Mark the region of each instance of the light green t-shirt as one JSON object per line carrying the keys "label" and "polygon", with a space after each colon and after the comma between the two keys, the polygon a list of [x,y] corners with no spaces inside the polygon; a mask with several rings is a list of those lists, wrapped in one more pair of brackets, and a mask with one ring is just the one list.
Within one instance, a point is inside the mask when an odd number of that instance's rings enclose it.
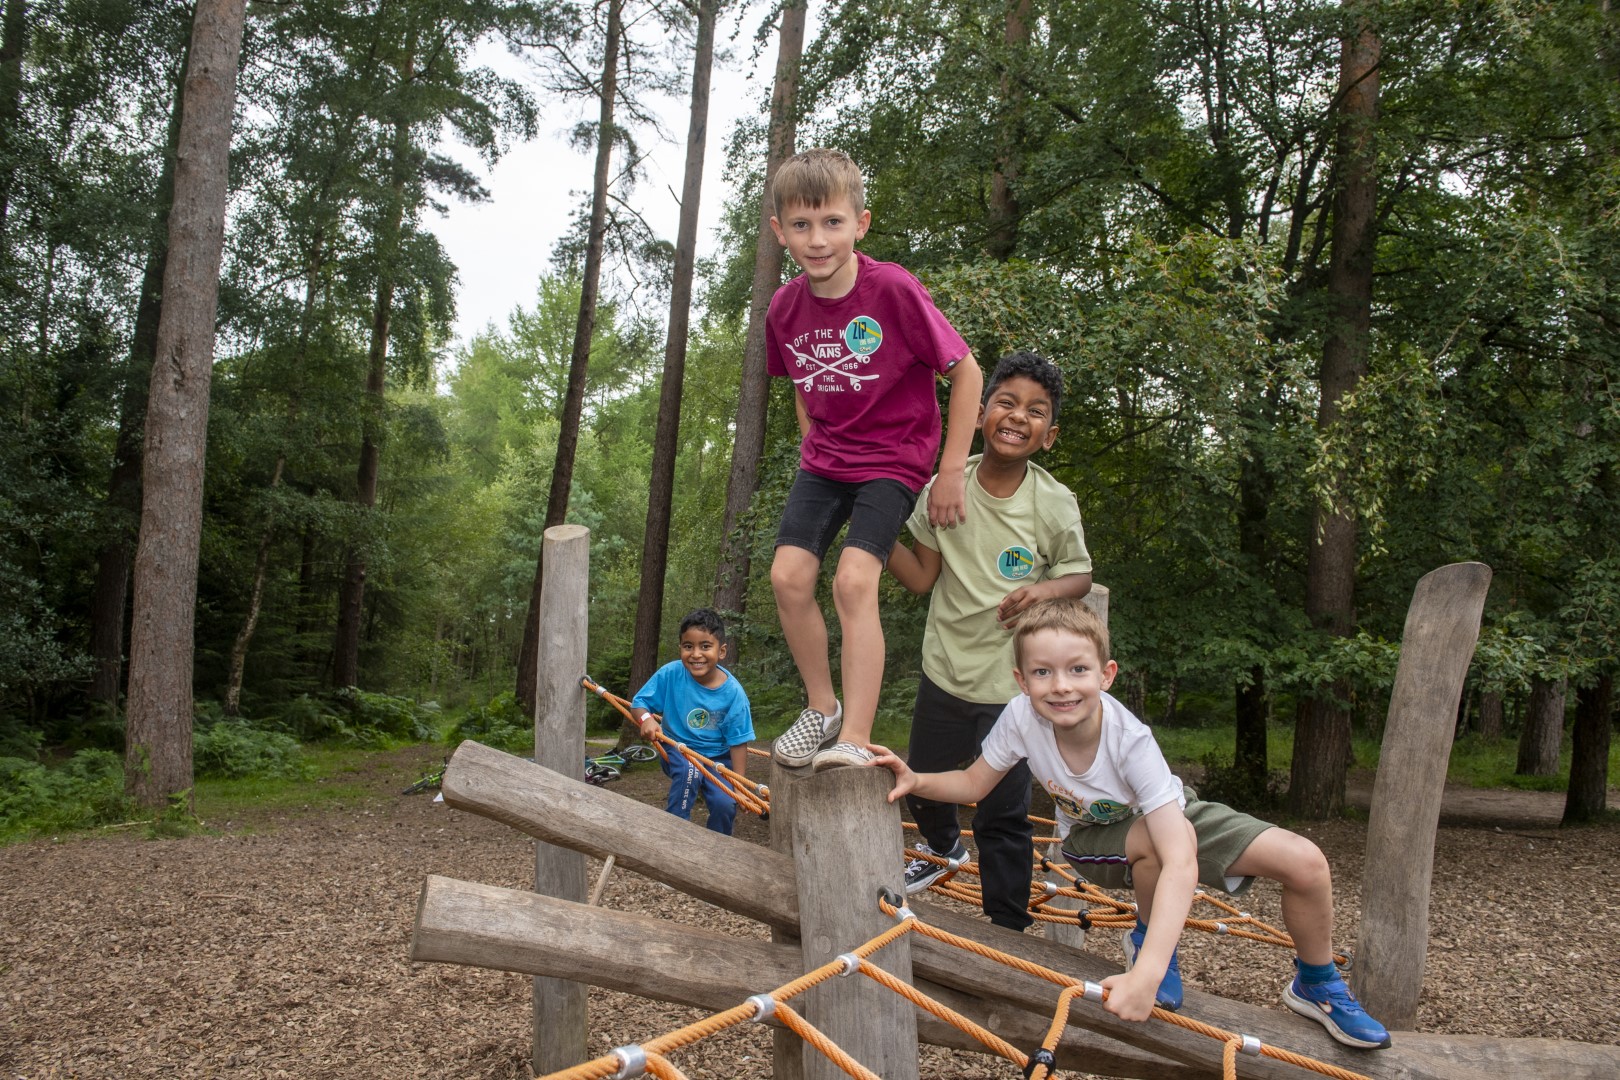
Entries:
{"label": "light green t-shirt", "polygon": [[1002,629],[996,619],[997,607],[1007,594],[1020,587],[1051,578],[1092,571],[1092,563],[1086,545],[1076,497],[1041,467],[1031,463],[1018,490],[1006,499],[992,497],[980,486],[976,474],[983,455],[969,457],[966,469],[966,521],[952,529],[934,529],[927,520],[928,489],[924,490],[907,525],[916,541],[940,553],[943,567],[932,591],[922,650],[923,670],[930,680],[957,698],[978,703],[1004,703],[1016,694],[1010,632]]}

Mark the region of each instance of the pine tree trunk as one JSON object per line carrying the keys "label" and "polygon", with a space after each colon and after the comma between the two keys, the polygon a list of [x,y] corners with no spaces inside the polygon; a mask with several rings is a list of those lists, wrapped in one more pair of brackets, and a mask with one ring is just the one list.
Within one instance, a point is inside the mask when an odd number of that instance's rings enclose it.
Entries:
{"label": "pine tree trunk", "polygon": [[720,0],[701,0],[698,15],[687,143],[664,366],[655,431],[640,571],[640,590],[634,628],[630,685],[640,688],[653,673],[658,653],[682,394],[690,314],[714,49],[714,29]]}
{"label": "pine tree trunk", "polygon": [[1572,736],[1572,762],[1562,823],[1568,825],[1597,821],[1604,816],[1607,804],[1608,766],[1614,718],[1613,676],[1605,673],[1594,685],[1577,689],[1575,718]]}
{"label": "pine tree trunk", "polygon": [[[1016,248],[1022,210],[1016,192],[1022,161],[1024,95],[1013,73],[1004,71],[1000,81],[1000,95],[1005,117],[999,129],[995,166],[992,172],[988,205],[990,227],[985,248],[992,259],[1002,263],[1011,258]],[[1007,0],[1004,22],[1004,42],[1014,50],[1030,42],[1032,7],[1030,0]]]}
{"label": "pine tree trunk", "polygon": [[14,143],[15,134],[20,130],[24,56],[27,36],[26,0],[4,0],[4,11],[0,18],[0,268],[4,265],[10,250],[6,229],[18,151]]}
{"label": "pine tree trunk", "polygon": [[[1335,156],[1336,190],[1333,202],[1332,251],[1327,282],[1332,314],[1324,343],[1320,382],[1319,429],[1329,429],[1338,422],[1341,398],[1354,389],[1366,372],[1370,333],[1377,190],[1373,142],[1378,110],[1378,66],[1382,43],[1371,25],[1362,19],[1355,37],[1345,39],[1341,49],[1340,114]],[[1322,819],[1337,813],[1343,808],[1346,776],[1352,759],[1348,685],[1321,686],[1305,703],[1297,720],[1288,807],[1299,818]],[[1314,627],[1340,637],[1354,633],[1357,524],[1349,512],[1317,504],[1307,555],[1306,612]]]}
{"label": "pine tree trunk", "polygon": [[245,15],[245,0],[200,0],[196,6],[175,179],[161,317],[148,403],[142,518],[134,570],[134,614],[131,637],[125,786],[140,805],[157,808],[192,788],[193,639],[209,397],[236,82]]}
{"label": "pine tree trunk", "polygon": [[[622,31],[621,22],[623,0],[610,0],[603,64],[592,203],[580,300],[567,383],[559,423],[558,442],[548,496],[544,527],[548,529],[565,522],[571,493],[573,468],[578,444],[591,344],[593,340],[605,240],[607,203],[614,135],[614,122]],[[538,669],[539,613],[544,571],[543,544],[538,555],[519,658],[515,696],[525,715],[532,715],[536,703],[535,690]]]}
{"label": "pine tree trunk", "polygon": [[[1269,770],[1267,730],[1270,713],[1269,691],[1264,668],[1257,664],[1250,668],[1248,680],[1235,686],[1234,768],[1247,790],[1264,791]],[[1256,449],[1244,459],[1239,478],[1239,546],[1248,572],[1260,576],[1271,563],[1268,513],[1273,485],[1260,452]]]}
{"label": "pine tree trunk", "polygon": [[[375,507],[380,469],[380,450],[384,421],[387,355],[401,231],[404,215],[405,186],[409,163],[409,127],[403,119],[396,122],[392,165],[391,202],[377,244],[378,276],[368,360],[362,440],[356,479],[356,504],[368,513]],[[345,550],[344,572],[339,591],[337,624],[334,637],[332,685],[337,688],[359,686],[359,652],[364,605],[367,562],[363,544],[354,544]],[[407,54],[403,75],[408,82],[414,70],[413,58]]]}
{"label": "pine tree trunk", "polygon": [[1549,681],[1538,677],[1532,679],[1530,695],[1519,740],[1516,775],[1537,776],[1550,776],[1558,773],[1565,714],[1566,680]]}
{"label": "pine tree trunk", "polygon": [[[764,447],[770,381],[766,370],[765,319],[770,299],[780,284],[784,254],[769,225],[773,212],[771,186],[778,166],[793,154],[796,139],[797,91],[804,36],[807,0],[787,0],[782,6],[767,155],[744,353],[723,522],[721,556],[716,569],[713,606],[728,617],[744,614],[751,566],[752,531],[744,521],[758,486],[758,470]],[[737,644],[733,643],[728,658],[734,665],[737,661]]]}
{"label": "pine tree trunk", "polygon": [[1495,742],[1501,739],[1504,725],[1504,706],[1502,694],[1495,692],[1484,692],[1480,694],[1478,720],[1478,732],[1481,739],[1486,742]]}
{"label": "pine tree trunk", "polygon": [[175,89],[158,188],[154,230],[138,298],[106,504],[106,538],[97,556],[97,578],[90,611],[91,654],[94,664],[89,692],[91,701],[116,707],[122,681],[127,600],[141,510],[143,434],[167,258],[169,217],[174,195],[175,168],[189,55],[183,57]]}

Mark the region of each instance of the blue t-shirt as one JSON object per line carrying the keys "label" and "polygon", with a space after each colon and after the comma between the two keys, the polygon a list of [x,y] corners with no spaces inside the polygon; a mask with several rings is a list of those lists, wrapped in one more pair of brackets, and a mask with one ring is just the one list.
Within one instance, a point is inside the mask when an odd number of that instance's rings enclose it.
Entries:
{"label": "blue t-shirt", "polygon": [[711,759],[720,759],[733,746],[750,743],[755,737],[748,698],[737,679],[727,670],[725,682],[715,689],[705,688],[691,676],[680,661],[676,659],[659,668],[635,696],[632,705],[661,715],[664,734]]}

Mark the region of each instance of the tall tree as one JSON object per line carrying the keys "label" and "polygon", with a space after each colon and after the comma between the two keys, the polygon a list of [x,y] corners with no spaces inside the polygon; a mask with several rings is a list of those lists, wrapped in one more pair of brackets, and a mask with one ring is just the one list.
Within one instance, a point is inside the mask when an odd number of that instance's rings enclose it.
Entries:
{"label": "tall tree", "polygon": [[653,447],[646,524],[643,536],[639,595],[634,632],[630,684],[639,687],[651,676],[656,666],[660,637],[670,521],[688,340],[703,169],[706,147],[715,26],[720,0],[699,0],[684,170],[664,364]]}
{"label": "tall tree", "polygon": [[724,614],[744,613],[751,565],[752,532],[743,526],[744,517],[758,487],[760,461],[764,451],[769,388],[766,360],[765,319],[771,297],[782,282],[783,251],[769,224],[774,212],[771,187],[778,166],[795,152],[797,112],[797,93],[806,22],[807,0],[785,0],[779,11],[780,26],[767,141],[768,147],[759,210],[750,301],[723,522],[721,557],[717,563],[713,605]]}
{"label": "tall tree", "polygon": [[126,787],[141,805],[158,807],[192,787],[192,657],[209,395],[236,83],[245,19],[245,0],[198,0],[194,21],[177,158],[168,259],[147,418],[142,518],[134,571],[134,604],[126,743]]}
{"label": "tall tree", "polygon": [[[616,132],[614,121],[618,89],[623,0],[608,0],[608,17],[605,31],[601,71],[597,89],[600,104],[596,130],[596,151],[591,204],[578,319],[576,323],[567,387],[559,417],[560,428],[546,507],[546,529],[563,523],[566,519],[579,438],[582,410],[601,281],[612,156]],[[538,664],[539,610],[544,571],[543,552],[538,553],[517,671],[516,698],[528,714],[534,710]]]}
{"label": "tall tree", "polygon": [[140,287],[119,414],[113,464],[106,499],[109,520],[105,527],[106,539],[98,553],[96,583],[90,614],[91,653],[94,664],[89,694],[92,701],[115,707],[122,682],[128,591],[141,504],[143,430],[161,309],[161,293],[167,261],[168,221],[174,193],[174,177],[186,77],[186,60],[182,58],[175,82],[167,139],[157,194],[154,227]]}
{"label": "tall tree", "polygon": [[[1355,25],[1343,41],[1339,81],[1338,130],[1335,147],[1332,246],[1328,276],[1329,319],[1321,364],[1318,428],[1329,433],[1339,421],[1342,399],[1353,392],[1368,370],[1378,199],[1374,137],[1378,116],[1381,39],[1358,1],[1345,6],[1355,15]],[[1343,806],[1345,781],[1352,758],[1348,685],[1342,682],[1317,688],[1302,706],[1297,721],[1289,794],[1289,809],[1302,817],[1321,818],[1336,814]],[[1353,512],[1330,493],[1316,505],[1307,552],[1305,612],[1316,629],[1338,638],[1354,634],[1357,527]]]}

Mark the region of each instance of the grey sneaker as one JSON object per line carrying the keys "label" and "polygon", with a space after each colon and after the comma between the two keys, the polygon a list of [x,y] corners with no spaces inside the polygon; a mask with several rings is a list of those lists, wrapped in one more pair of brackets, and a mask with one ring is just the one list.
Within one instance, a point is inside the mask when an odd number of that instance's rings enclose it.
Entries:
{"label": "grey sneaker", "polygon": [[813,771],[818,772],[837,767],[867,765],[875,759],[875,755],[870,750],[850,742],[838,742],[833,745],[819,751],[813,756],[812,763]]}
{"label": "grey sneaker", "polygon": [[909,895],[925,890],[941,878],[951,876],[969,859],[969,851],[959,839],[952,851],[943,855],[932,850],[926,842],[919,842],[914,849],[922,856],[908,860],[904,873],[905,891]]}
{"label": "grey sneaker", "polygon": [[802,767],[808,765],[819,749],[833,743],[842,726],[842,703],[830,718],[814,708],[805,708],[794,723],[773,743],[772,754],[775,762],[788,767]]}

